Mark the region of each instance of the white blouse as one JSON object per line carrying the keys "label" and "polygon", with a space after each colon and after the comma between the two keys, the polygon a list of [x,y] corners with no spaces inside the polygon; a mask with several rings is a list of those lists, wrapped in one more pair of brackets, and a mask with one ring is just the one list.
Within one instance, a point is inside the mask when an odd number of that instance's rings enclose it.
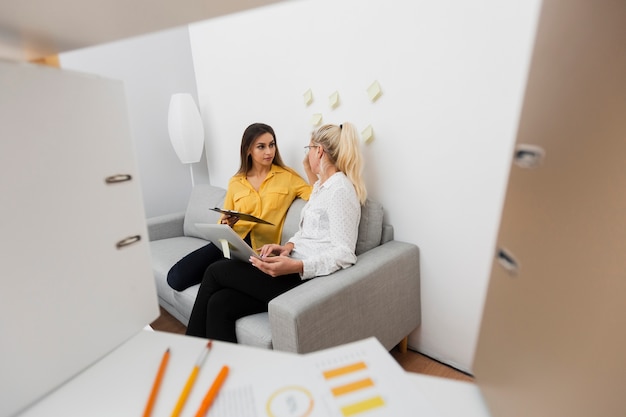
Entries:
{"label": "white blouse", "polygon": [[310,198],[302,210],[298,232],[288,241],[295,244],[291,256],[303,261],[303,272],[300,278],[305,279],[331,274],[337,270],[349,267],[356,262],[355,250],[361,213],[361,207],[353,185],[343,172],[337,172],[320,185],[319,181],[315,183]]}

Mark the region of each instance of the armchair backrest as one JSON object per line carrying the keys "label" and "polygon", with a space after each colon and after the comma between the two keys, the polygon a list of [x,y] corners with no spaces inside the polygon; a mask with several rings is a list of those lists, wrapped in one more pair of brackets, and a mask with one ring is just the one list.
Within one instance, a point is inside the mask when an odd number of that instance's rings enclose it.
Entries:
{"label": "armchair backrest", "polygon": [[215,207],[222,207],[226,191],[225,189],[207,184],[197,184],[192,190],[185,216],[183,228],[185,236],[203,238],[195,226],[196,223],[209,223],[213,224],[219,222],[220,214],[208,209]]}

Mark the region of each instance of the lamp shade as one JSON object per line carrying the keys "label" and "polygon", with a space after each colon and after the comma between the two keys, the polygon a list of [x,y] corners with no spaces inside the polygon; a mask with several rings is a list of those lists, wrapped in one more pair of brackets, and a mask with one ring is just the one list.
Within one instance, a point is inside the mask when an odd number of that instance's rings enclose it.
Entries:
{"label": "lamp shade", "polygon": [[182,163],[195,163],[200,161],[201,156],[204,144],[204,130],[201,118],[197,107],[191,95],[187,93],[180,93],[172,95],[169,106],[168,119],[168,129],[171,142],[174,149],[178,157]]}

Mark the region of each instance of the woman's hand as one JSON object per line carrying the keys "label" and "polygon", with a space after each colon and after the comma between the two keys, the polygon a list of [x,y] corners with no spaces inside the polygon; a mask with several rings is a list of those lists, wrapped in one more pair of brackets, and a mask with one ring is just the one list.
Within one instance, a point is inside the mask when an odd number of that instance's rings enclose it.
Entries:
{"label": "woman's hand", "polygon": [[289,256],[293,248],[293,244],[290,242],[283,246],[276,244],[267,244],[262,247],[258,250],[261,258],[264,258],[272,256]]}
{"label": "woman's hand", "polygon": [[259,256],[262,258],[268,257],[272,255],[277,255],[281,253],[283,249],[281,245],[273,244],[267,244],[258,249],[259,253]]}
{"label": "woman's hand", "polygon": [[226,224],[232,228],[239,219],[239,217],[237,216],[225,214],[223,214],[221,219],[220,222],[222,224]]}
{"label": "woman's hand", "polygon": [[280,256],[272,256],[261,259],[255,257],[251,257],[250,260],[252,264],[263,272],[273,277],[295,273],[301,273],[303,270],[303,262],[286,256],[278,255]]}
{"label": "woman's hand", "polygon": [[318,180],[318,176],[313,172],[311,167],[308,155],[304,158],[303,162],[303,166],[309,182],[311,186],[312,185]]}
{"label": "woman's hand", "polygon": [[288,243],[287,245],[283,246],[276,244],[267,244],[262,247],[258,250],[261,258],[264,258],[272,256],[287,256],[290,254],[294,244]]}

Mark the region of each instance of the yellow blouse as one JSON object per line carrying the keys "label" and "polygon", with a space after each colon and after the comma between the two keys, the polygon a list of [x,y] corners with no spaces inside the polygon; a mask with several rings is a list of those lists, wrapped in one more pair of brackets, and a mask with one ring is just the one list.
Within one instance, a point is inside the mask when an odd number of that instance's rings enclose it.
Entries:
{"label": "yellow blouse", "polygon": [[245,175],[237,174],[230,179],[224,201],[224,208],[250,214],[263,219],[275,225],[274,226],[240,220],[234,225],[233,229],[242,239],[250,233],[250,237],[253,248],[261,248],[264,244],[275,243],[280,244],[282,230],[287,212],[292,202],[298,197],[308,200],[312,190],[312,186],[293,170],[282,168],[273,164],[270,172],[261,185],[258,191],[249,183]]}

